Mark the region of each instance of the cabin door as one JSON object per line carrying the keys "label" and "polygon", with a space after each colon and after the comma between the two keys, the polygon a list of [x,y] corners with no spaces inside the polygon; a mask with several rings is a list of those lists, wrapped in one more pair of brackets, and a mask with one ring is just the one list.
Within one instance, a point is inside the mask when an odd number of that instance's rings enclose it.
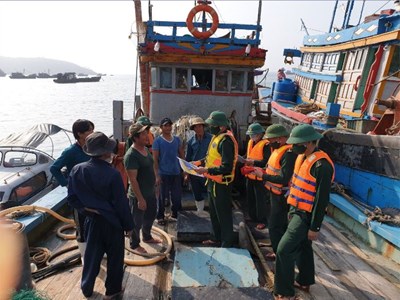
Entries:
{"label": "cabin door", "polygon": [[346,52],[346,59],[343,70],[343,80],[338,88],[337,97],[336,103],[340,104],[342,110],[350,112],[354,112],[355,100],[358,92],[362,93],[363,89],[361,88],[362,78],[362,73],[365,63],[368,51],[367,47],[359,49]]}

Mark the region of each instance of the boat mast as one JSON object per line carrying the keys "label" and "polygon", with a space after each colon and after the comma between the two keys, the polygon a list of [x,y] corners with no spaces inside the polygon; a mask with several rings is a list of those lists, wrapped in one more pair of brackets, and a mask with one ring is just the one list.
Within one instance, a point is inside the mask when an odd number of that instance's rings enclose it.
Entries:
{"label": "boat mast", "polygon": [[340,0],[336,0],[333,12],[331,23],[329,29],[329,31],[327,32],[331,33],[333,28],[333,25],[335,17],[338,4],[338,1]]}
{"label": "boat mast", "polygon": [[[141,84],[141,106],[143,110],[145,115],[149,116],[149,104],[150,106],[149,99],[149,77],[146,71],[146,67],[145,63],[142,63],[139,58],[139,69]],[[142,18],[141,0],[134,0],[135,8],[136,26],[137,32],[137,36],[138,50],[139,52],[139,44],[143,42],[145,37],[145,27]],[[139,57],[140,56],[138,52]]]}
{"label": "boat mast", "polygon": [[354,0],[348,0],[347,2],[345,14],[343,22],[342,29],[347,29],[350,19],[352,10],[354,5]]}

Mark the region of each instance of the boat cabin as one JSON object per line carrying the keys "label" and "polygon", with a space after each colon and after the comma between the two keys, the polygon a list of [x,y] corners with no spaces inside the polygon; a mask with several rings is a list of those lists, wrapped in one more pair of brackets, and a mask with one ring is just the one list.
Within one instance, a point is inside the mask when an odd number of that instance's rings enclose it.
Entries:
{"label": "boat cabin", "polygon": [[[174,121],[185,115],[198,115],[206,119],[212,111],[217,110],[223,111],[229,116],[235,117],[234,123],[239,124],[237,129],[239,142],[246,139],[245,132],[249,123],[252,107],[252,95],[254,83],[254,70],[264,65],[266,50],[259,48],[261,25],[233,24],[219,24],[217,12],[207,3],[201,3],[193,8],[189,13],[186,22],[173,22],[148,20],[144,26],[137,26],[145,30],[142,35],[139,31],[138,37],[139,43],[138,51],[140,65],[142,94],[142,108],[145,114],[149,116],[154,123],[158,123],[163,117],[169,117]],[[193,17],[197,14],[203,17],[203,22],[193,22]],[[217,37],[223,29],[229,33]],[[212,22],[208,22],[207,17],[211,16]]]}
{"label": "boat cabin", "polygon": [[374,18],[366,18],[366,22],[341,30],[319,35],[306,35],[303,41],[303,46],[300,50],[285,49],[284,54],[286,61],[292,62],[293,57],[300,57],[300,65],[293,69],[296,75],[295,80],[298,86],[298,97],[297,102],[313,102],[321,108],[326,108],[329,103],[340,104],[340,113],[345,117],[351,118],[376,117],[380,118],[385,111],[386,108],[375,101],[387,99],[394,95],[400,84],[400,14],[392,10],[386,10]]}

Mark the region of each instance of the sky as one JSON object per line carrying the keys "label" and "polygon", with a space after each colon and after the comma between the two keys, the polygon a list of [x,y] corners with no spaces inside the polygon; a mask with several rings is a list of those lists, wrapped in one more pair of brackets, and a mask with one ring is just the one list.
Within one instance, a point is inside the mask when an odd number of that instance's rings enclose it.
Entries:
{"label": "sky", "polygon": [[[137,43],[134,35],[132,39],[128,38],[129,34],[135,31],[134,1],[0,1],[0,56],[17,57],[41,57],[68,61],[93,70],[98,73],[117,74],[135,74],[136,52]],[[262,1],[261,24],[263,28],[261,35],[262,42],[261,47],[268,50],[264,68],[275,70],[283,66],[283,48],[300,47],[305,33],[301,28],[301,17],[311,34],[317,34],[328,31],[335,2],[331,0],[319,1],[269,1]],[[211,2],[219,16],[221,22],[247,24],[256,24],[257,17],[258,1],[240,1],[217,0]],[[194,5],[194,0],[171,1],[161,0],[153,1],[153,20],[174,21],[185,21],[188,13]],[[393,8],[393,1],[366,0],[364,14],[371,14],[382,9]],[[363,0],[355,3],[350,24],[357,24]],[[345,1],[340,1],[334,25],[341,27],[344,14],[343,6]],[[148,20],[148,1],[142,1],[143,21]],[[216,36],[224,33],[218,30]]]}

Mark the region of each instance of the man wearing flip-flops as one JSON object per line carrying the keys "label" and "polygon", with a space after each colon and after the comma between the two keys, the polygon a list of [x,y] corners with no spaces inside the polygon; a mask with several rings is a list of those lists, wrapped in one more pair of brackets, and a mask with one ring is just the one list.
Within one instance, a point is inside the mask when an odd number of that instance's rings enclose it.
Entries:
{"label": "man wearing flip-flops", "polygon": [[224,112],[214,110],[206,120],[206,122],[210,127],[210,133],[214,135],[210,143],[205,161],[205,167],[196,168],[196,173],[203,174],[207,179],[207,191],[209,200],[210,216],[213,230],[211,239],[202,243],[209,246],[221,243],[221,247],[232,247],[234,240],[232,212],[232,200],[231,191],[234,178],[236,161],[238,156],[238,146],[232,132],[228,130],[229,124],[228,120]]}
{"label": "man wearing flip-flops", "polygon": [[161,241],[152,237],[151,232],[152,226],[157,214],[157,204],[156,191],[157,187],[154,166],[154,161],[149,149],[145,146],[149,144],[147,127],[138,122],[130,126],[129,131],[130,138],[132,139],[132,145],[128,150],[124,158],[124,163],[130,183],[128,193],[129,203],[135,226],[130,237],[130,248],[139,253],[144,253],[148,252],[140,245],[140,229],[142,232],[144,243],[161,243]]}
{"label": "man wearing flip-flops", "polygon": [[[323,136],[310,125],[302,124],[293,129],[287,143],[293,144],[292,151],[298,154],[287,203],[290,205],[288,227],[279,244],[276,255],[276,266],[274,292],[276,299],[296,299],[295,292],[295,287],[308,292],[311,285],[315,283],[315,274],[312,241],[317,239],[329,200],[331,184],[334,178],[334,164],[326,153],[317,149],[317,141]],[[299,270],[295,279],[295,264]]]}

